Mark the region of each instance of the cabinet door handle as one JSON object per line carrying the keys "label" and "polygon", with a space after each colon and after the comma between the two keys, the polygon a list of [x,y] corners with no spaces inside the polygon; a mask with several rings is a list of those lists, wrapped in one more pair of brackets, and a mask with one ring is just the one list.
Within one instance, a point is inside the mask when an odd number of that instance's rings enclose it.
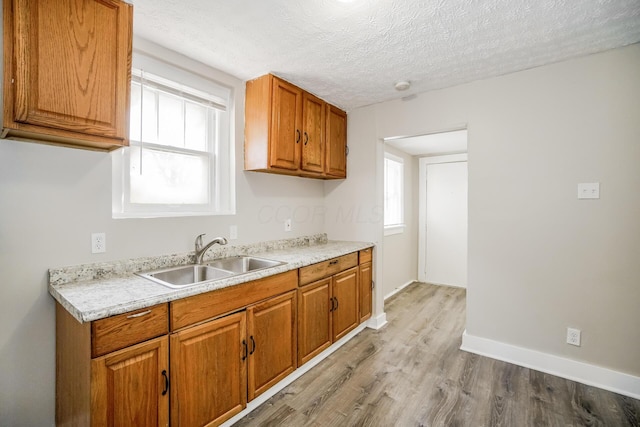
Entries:
{"label": "cabinet door handle", "polygon": [[296,144],[300,142],[300,130],[296,129]]}
{"label": "cabinet door handle", "polygon": [[373,290],[375,286],[375,281],[372,280],[371,285],[371,289]]}
{"label": "cabinet door handle", "polygon": [[339,260],[335,259],[337,260],[334,260],[330,261],[329,265],[333,265],[338,264]]}
{"label": "cabinet door handle", "polygon": [[147,311],[142,312],[130,315],[129,315],[125,318],[129,319],[141,317],[147,315],[151,313],[151,310],[147,310]]}
{"label": "cabinet door handle", "polygon": [[307,132],[305,130],[304,134],[305,138],[304,145],[306,146],[309,140],[309,136]]}
{"label": "cabinet door handle", "polygon": [[166,369],[162,371],[162,376],[164,377],[165,383],[164,389],[162,393],[163,396],[166,395],[169,389],[169,380]]}
{"label": "cabinet door handle", "polygon": [[242,343],[244,351],[244,353],[242,357],[242,361],[244,361],[247,359],[248,355],[248,348],[246,340],[243,340]]}
{"label": "cabinet door handle", "polygon": [[256,349],[256,344],[253,336],[251,336],[250,339],[252,344],[252,348],[248,355],[253,355]]}
{"label": "cabinet door handle", "polygon": [[337,297],[333,298],[335,299],[336,307],[335,305],[335,309],[336,311],[339,307],[339,302]]}
{"label": "cabinet door handle", "polygon": [[332,296],[330,299],[331,302],[331,306],[329,312],[333,312],[334,310],[334,299]]}

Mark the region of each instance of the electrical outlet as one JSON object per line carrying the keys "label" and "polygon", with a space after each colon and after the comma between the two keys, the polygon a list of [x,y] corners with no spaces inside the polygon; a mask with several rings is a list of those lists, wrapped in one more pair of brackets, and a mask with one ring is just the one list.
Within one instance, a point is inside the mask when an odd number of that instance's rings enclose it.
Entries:
{"label": "electrical outlet", "polygon": [[571,328],[567,328],[567,335],[566,342],[571,345],[580,346],[581,340],[581,332],[579,329]]}
{"label": "electrical outlet", "polygon": [[102,253],[106,252],[106,237],[105,233],[91,233],[91,245],[92,253]]}
{"label": "electrical outlet", "polygon": [[238,238],[238,229],[236,225],[231,225],[229,228],[229,238],[230,240],[234,240]]}
{"label": "electrical outlet", "polygon": [[288,232],[292,231],[292,220],[290,219],[286,219],[285,222],[284,229],[287,233]]}

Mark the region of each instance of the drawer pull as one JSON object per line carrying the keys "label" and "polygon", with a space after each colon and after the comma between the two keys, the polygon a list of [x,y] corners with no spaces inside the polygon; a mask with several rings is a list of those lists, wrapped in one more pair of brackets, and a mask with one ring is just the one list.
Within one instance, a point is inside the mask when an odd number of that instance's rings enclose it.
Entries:
{"label": "drawer pull", "polygon": [[150,314],[152,310],[148,310],[146,311],[130,315],[127,316],[127,319],[137,318],[140,317]]}
{"label": "drawer pull", "polygon": [[337,260],[333,260],[329,262],[329,265],[334,265],[338,263],[340,261],[336,259]]}
{"label": "drawer pull", "polygon": [[248,355],[248,348],[246,340],[243,340],[242,342],[244,353],[242,357],[242,361],[244,361],[247,359]]}

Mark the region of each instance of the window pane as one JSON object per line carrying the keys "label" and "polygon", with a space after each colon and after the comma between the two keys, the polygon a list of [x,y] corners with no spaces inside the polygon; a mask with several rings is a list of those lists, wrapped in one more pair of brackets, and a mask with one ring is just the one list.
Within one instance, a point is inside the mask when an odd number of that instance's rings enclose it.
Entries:
{"label": "window pane", "polygon": [[160,92],[158,93],[159,101],[159,121],[158,125],[159,143],[164,145],[180,147],[184,147],[184,124],[183,101],[175,96]]}
{"label": "window pane", "polygon": [[[144,142],[157,142],[158,137],[157,128],[158,117],[157,116],[157,102],[156,97],[157,93],[153,90],[148,88],[144,88],[143,92],[143,104],[142,113],[143,117],[142,122],[142,137]],[[135,134],[133,140],[139,140],[140,136]]]}
{"label": "window pane", "polygon": [[195,156],[154,150],[146,148],[142,150],[142,174],[140,174],[140,147],[131,146],[130,151],[130,202],[144,204],[208,204],[210,168],[208,156]]}
{"label": "window pane", "polygon": [[131,89],[130,112],[130,139],[137,141],[140,139],[140,125],[141,127],[140,118],[140,108],[141,96],[140,91],[141,85],[132,81]]}
{"label": "window pane", "polygon": [[191,149],[203,151],[207,150],[207,110],[204,106],[185,101],[185,120],[186,124],[185,129],[185,147]]}

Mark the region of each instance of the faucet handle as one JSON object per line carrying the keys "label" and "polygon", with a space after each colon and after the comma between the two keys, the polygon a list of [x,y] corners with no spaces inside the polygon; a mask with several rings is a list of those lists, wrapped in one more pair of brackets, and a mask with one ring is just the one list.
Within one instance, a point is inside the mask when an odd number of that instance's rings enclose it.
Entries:
{"label": "faucet handle", "polygon": [[205,233],[198,235],[195,240],[195,247],[196,251],[200,251],[203,246],[203,236],[205,236],[207,234]]}

